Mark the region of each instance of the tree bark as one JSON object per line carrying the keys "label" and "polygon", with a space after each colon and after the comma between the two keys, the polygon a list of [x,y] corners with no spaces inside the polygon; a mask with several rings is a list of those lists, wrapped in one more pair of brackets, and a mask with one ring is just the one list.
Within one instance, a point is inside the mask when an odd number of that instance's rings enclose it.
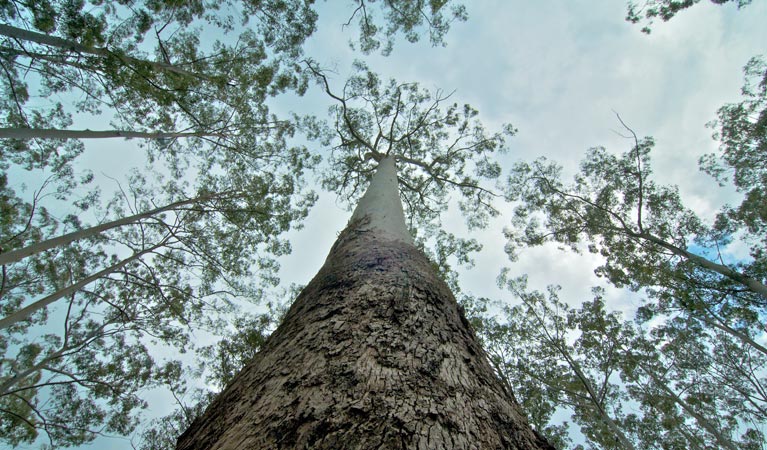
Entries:
{"label": "tree bark", "polygon": [[380,224],[381,218],[398,214],[390,196],[396,196],[396,171],[391,184],[393,159],[385,158],[347,228],[341,233],[320,271],[295,300],[284,320],[253,359],[178,440],[177,450],[257,449],[554,449],[538,434],[531,429],[513,395],[495,375],[485,353],[447,285],[438,276],[430,261],[412,244],[404,224]]}

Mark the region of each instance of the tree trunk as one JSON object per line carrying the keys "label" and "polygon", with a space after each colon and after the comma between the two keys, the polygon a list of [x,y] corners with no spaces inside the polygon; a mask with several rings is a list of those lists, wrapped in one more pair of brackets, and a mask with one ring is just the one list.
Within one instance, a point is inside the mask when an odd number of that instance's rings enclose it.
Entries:
{"label": "tree trunk", "polygon": [[0,24],[0,34],[15,39],[23,40],[78,53],[106,57],[115,57],[127,64],[131,64],[146,65],[156,70],[171,72],[181,75],[210,80],[210,77],[185,70],[175,65],[135,58],[125,55],[118,51],[112,51],[106,48],[86,46],[77,42],[8,25],[4,24]]}
{"label": "tree trunk", "polygon": [[674,245],[647,233],[629,233],[630,235],[641,238],[665,248],[678,256],[682,257],[709,271],[713,271],[744,285],[750,290],[759,294],[767,300],[767,286],[758,280],[744,274],[736,271],[723,264],[719,264]]}
{"label": "tree trunk", "polygon": [[60,299],[72,294],[78,291],[87,285],[99,279],[116,271],[147,254],[152,252],[164,245],[167,239],[163,239],[160,243],[136,253],[129,257],[81,280],[73,284],[61,289],[1,319],[0,320],[0,330],[7,328],[25,319],[37,311]]}
{"label": "tree trunk", "polygon": [[648,368],[643,364],[639,363],[638,366],[649,376],[652,381],[687,413],[695,419],[698,424],[712,435],[720,446],[729,450],[737,450],[731,439],[723,435],[715,424],[711,423],[707,418],[697,412],[694,408],[681,398],[679,394],[674,391],[668,386],[668,382],[658,376],[655,372]]}
{"label": "tree trunk", "polygon": [[178,440],[177,450],[254,449],[554,449],[529,426],[513,395],[491,369],[485,354],[447,285],[439,278],[429,260],[413,245],[406,229],[397,190],[395,163],[391,157],[382,160],[369,188],[344,231],[339,236],[322,268],[297,298],[281,324],[254,358]]}
{"label": "tree trunk", "polygon": [[214,194],[210,195],[203,195],[193,198],[179,201],[141,213],[119,219],[69,233],[32,244],[25,247],[6,252],[7,253],[0,253],[0,265],[5,265],[15,262],[32,255],[85,238],[94,236],[104,231],[123,226],[136,223],[143,219],[184,206],[189,205],[216,198],[219,194]]}
{"label": "tree trunk", "polygon": [[552,345],[557,345],[557,349],[564,358],[577,377],[581,382],[586,390],[589,398],[592,404],[596,409],[601,419],[615,435],[622,448],[626,450],[635,450],[635,447],[619,426],[615,422],[605,409],[589,379],[581,369],[580,365],[569,353],[566,349],[560,347],[552,341]]}
{"label": "tree trunk", "polygon": [[90,139],[113,138],[122,138],[129,139],[133,138],[156,139],[164,139],[194,137],[224,137],[222,133],[210,132],[141,132],[126,130],[74,130],[31,128],[0,128],[0,138],[25,139],[33,139],[37,138],[48,139]]}

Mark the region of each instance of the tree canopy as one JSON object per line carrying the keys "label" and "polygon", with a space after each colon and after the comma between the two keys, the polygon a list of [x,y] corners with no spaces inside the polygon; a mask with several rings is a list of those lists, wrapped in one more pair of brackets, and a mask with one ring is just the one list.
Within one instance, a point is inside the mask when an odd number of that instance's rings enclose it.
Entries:
{"label": "tree canopy", "polygon": [[[626,146],[593,146],[573,171],[561,149],[548,145],[547,133],[574,133],[574,125],[553,122],[538,136],[524,138],[540,157],[520,159],[510,140],[518,131],[506,122],[529,123],[529,115],[555,108],[572,84],[542,90],[548,76],[577,79],[580,70],[564,55],[538,45],[588,52],[589,40],[509,43],[519,30],[498,31],[501,7],[446,0],[352,0],[344,3],[291,0],[192,1],[0,0],[0,327],[0,440],[4,445],[61,448],[87,444],[102,435],[130,436],[138,449],[174,448],[176,437],[261,346],[298,290],[280,287],[280,261],[293,247],[286,234],[301,228],[323,187],[348,208],[356,203],[382,157],[394,156],[410,231],[461,302],[471,324],[481,336],[498,374],[521,401],[533,427],[562,448],[763,448],[767,409],[765,318],[767,314],[767,159],[767,64],[761,55],[747,61],[742,96],[721,106],[709,124],[720,151],[675,148],[662,138],[641,137],[618,117]],[[583,297],[563,289],[557,267],[532,268],[550,279],[543,290],[517,271],[518,258],[554,246],[597,262],[596,273],[604,283]],[[721,186],[728,203],[714,212],[705,211],[658,165],[678,151],[695,152],[702,170]],[[501,274],[497,298],[476,297],[465,289],[457,265],[470,267],[484,245],[504,247],[512,264],[483,271]],[[647,33],[701,2],[697,0],[629,1],[627,19]],[[438,53],[414,57],[408,44],[454,45],[449,30],[475,9],[483,26],[457,36],[477,47],[449,61]],[[525,86],[486,68],[505,58],[509,74],[536,69],[515,63],[529,50],[552,72]],[[328,10],[337,14],[332,25],[345,34],[317,55],[308,51]],[[142,411],[156,391],[178,405],[169,416],[149,419]],[[141,168],[129,168],[113,142],[126,139],[147,152]],[[418,78],[422,65],[444,73],[448,83],[469,72],[475,85],[435,87],[433,79]],[[375,72],[401,50],[408,64],[393,78]],[[357,60],[347,78],[335,57],[346,39]],[[302,108],[308,92],[329,103],[328,114],[313,116]],[[748,0],[712,0],[717,8],[759,8]],[[110,169],[90,165],[93,152],[111,155]],[[590,72],[618,76],[635,60]],[[300,97],[298,109],[288,114],[280,101]],[[484,91],[492,91],[502,106],[481,104]],[[483,27],[493,31],[492,45],[482,39]],[[604,99],[589,99],[590,109],[602,108]],[[669,55],[692,43],[680,40]]]}
{"label": "tree canopy", "polygon": [[[159,387],[183,392],[186,369],[178,357],[155,357],[158,352],[180,355],[196,347],[196,333],[226,333],[229,318],[250,302],[257,302],[278,282],[276,258],[290,252],[290,244],[279,236],[299,226],[317,197],[305,184],[305,175],[321,158],[293,142],[296,128],[289,117],[279,118],[270,112],[267,99],[288,91],[304,94],[309,77],[300,61],[305,40],[315,31],[318,16],[312,1],[172,2],[112,2],[65,0],[27,3],[11,1],[0,4],[0,57],[4,112],[0,127],[0,187],[2,191],[2,256],[0,400],[2,439],[11,446],[40,441],[53,448],[80,445],[102,434],[130,435],[140,421],[138,411],[147,405],[138,393]],[[350,10],[347,24],[360,23],[356,41],[366,54],[380,48],[387,55],[399,33],[416,42],[424,29],[433,45],[441,44],[452,20],[466,19],[462,7],[448,2],[381,2],[375,5],[360,1]],[[146,138],[147,169],[122,172],[111,184],[117,187],[114,197],[105,201],[92,173],[79,162],[85,148],[79,138]],[[102,131],[71,129],[79,116],[104,116]],[[21,177],[47,177],[30,195],[17,191]],[[238,366],[234,363],[221,366],[221,377]]]}
{"label": "tree canopy", "polygon": [[[645,33],[650,33],[654,19],[659,18],[665,22],[670,20],[677,14],[686,9],[691,7],[700,2],[700,0],[645,0],[638,2],[632,0],[628,2],[628,13],[625,19],[633,23],[644,22],[645,26],[641,29]],[[738,9],[742,8],[750,4],[752,0],[710,0],[712,4],[722,5],[730,3],[736,3]]]}

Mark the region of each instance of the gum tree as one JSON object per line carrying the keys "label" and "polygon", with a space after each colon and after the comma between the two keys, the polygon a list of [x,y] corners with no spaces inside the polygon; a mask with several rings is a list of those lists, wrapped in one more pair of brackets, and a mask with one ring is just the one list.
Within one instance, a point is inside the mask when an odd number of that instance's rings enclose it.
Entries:
{"label": "gum tree", "polygon": [[[137,413],[146,403],[136,394],[144,389],[178,383],[181,373],[176,362],[153,359],[152,352],[163,346],[178,354],[193,346],[189,335],[196,330],[215,332],[223,326],[222,320],[245,302],[259,300],[260,283],[272,284],[276,267],[274,258],[290,249],[278,236],[303,218],[311,201],[290,193],[294,187],[279,178],[253,178],[243,171],[250,184],[235,184],[238,190],[198,196],[193,202],[174,202],[173,208],[151,214],[133,214],[130,221],[117,221],[102,229],[75,231],[61,237],[66,243],[34,249],[24,248],[19,261],[3,265],[3,322],[0,421],[11,444],[33,441],[39,433],[53,446],[75,445],[92,440],[102,428],[109,433],[128,434],[137,426]],[[152,185],[138,178],[128,192],[137,196],[110,204],[110,212],[119,216],[129,207],[147,208]],[[216,189],[215,179],[208,178],[207,188]]]}
{"label": "gum tree", "polygon": [[323,268],[297,298],[282,323],[250,362],[179,439],[178,449],[212,448],[293,447],[331,448],[388,446],[465,448],[470,445],[518,449],[552,448],[530,429],[511,392],[495,377],[482,349],[452,295],[424,255],[414,247],[406,226],[397,190],[395,156],[383,157],[368,189],[355,210],[349,224],[334,245]]}
{"label": "gum tree", "polygon": [[[500,324],[487,319],[481,333],[499,371],[516,387],[523,407],[534,413],[535,424],[547,434],[567,438],[568,427],[554,419],[556,413],[569,413],[594,448],[657,448],[682,449],[695,448],[760,449],[763,441],[762,427],[765,422],[763,394],[764,379],[757,374],[764,369],[766,360],[753,349],[743,348],[736,339],[715,329],[708,329],[681,313],[673,314],[658,325],[626,322],[619,313],[606,311],[604,290],[595,287],[593,298],[572,307],[560,299],[557,287],[550,286],[547,293],[527,290],[525,277],[508,280],[505,273],[501,280],[522,304],[504,308]],[[741,375],[750,371],[748,378]]]}
{"label": "gum tree", "polygon": [[[10,1],[0,7],[0,59],[3,96],[2,183],[3,233],[0,237],[4,257],[0,293],[6,328],[0,341],[4,354],[0,382],[8,385],[2,396],[0,425],[11,444],[28,443],[43,435],[52,447],[88,443],[101,430],[125,435],[136,427],[136,411],[146,404],[134,394],[144,388],[180,382],[176,364],[153,361],[148,349],[159,342],[181,353],[188,348],[190,330],[221,331],[217,314],[232,314],[232,299],[258,299],[257,281],[274,282],[274,256],[290,250],[277,236],[303,218],[314,197],[300,192],[303,170],[317,161],[304,150],[285,145],[293,130],[292,124],[271,116],[263,101],[290,88],[301,93],[306,83],[295,62],[304,40],[314,31],[316,16],[311,0],[224,3],[133,2],[128,9],[117,2],[51,1],[28,3]],[[63,202],[93,177],[76,178],[72,163],[84,148],[77,139],[108,136],[148,138],[148,163],[171,179],[159,192],[138,184],[121,201],[99,208],[97,192],[86,192],[61,222],[35,199],[20,199],[7,175],[17,168],[51,175],[47,186]],[[442,37],[449,23],[437,23],[443,5],[431,4],[429,16],[422,5],[377,19],[370,14],[349,16],[349,23],[364,19],[366,39],[389,39],[404,31],[412,41],[421,30],[438,26]],[[112,130],[100,133],[70,129],[73,113],[113,114]],[[26,102],[40,93],[41,98],[83,94],[74,101],[29,108]],[[85,209],[104,211],[105,224],[84,225],[79,217]],[[186,199],[235,191],[248,194],[182,205]],[[201,30],[229,33],[226,38],[202,46]],[[383,1],[371,9],[361,1],[367,13],[398,5]],[[192,175],[197,190],[177,181]],[[379,29],[377,25],[390,21],[392,28]],[[163,213],[159,204],[176,205]],[[36,303],[20,317],[13,315]]]}
{"label": "gum tree", "polygon": [[520,247],[541,245],[547,242],[556,242],[578,252],[584,247],[604,257],[604,262],[596,271],[618,287],[628,287],[634,290],[647,289],[652,298],[657,299],[659,307],[685,308],[698,316],[709,314],[709,319],[716,322],[727,321],[751,338],[760,328],[758,316],[767,305],[762,243],[753,240],[751,260],[725,261],[720,251],[733,240],[730,230],[706,226],[692,211],[685,207],[676,187],[657,184],[653,179],[649,155],[654,143],[651,138],[639,140],[632,132],[633,148],[619,157],[602,148],[590,149],[571,185],[561,181],[561,167],[542,158],[530,163],[517,163],[508,181],[507,199],[521,202],[514,212],[514,228],[507,230],[510,254]]}
{"label": "gum tree", "polygon": [[[380,447],[431,448],[553,448],[529,427],[510,390],[494,374],[479,343],[457,302],[429,259],[414,245],[401,201],[405,198],[410,222],[435,219],[451,190],[488,206],[470,219],[476,224],[490,213],[489,192],[480,186],[480,178],[493,178],[491,152],[502,148],[502,135],[487,135],[475,120],[475,110],[446,104],[443,94],[432,95],[413,84],[384,83],[362,67],[338,95],[331,90],[328,78],[313,65],[309,66],[335,103],[331,132],[334,148],[335,188],[357,192],[367,185],[345,230],[340,234],[323,267],[292,304],[282,322],[255,356],[179,439],[177,449],[242,448],[371,448]],[[407,186],[399,193],[398,184]]]}
{"label": "gum tree", "polygon": [[[523,408],[535,413],[536,425],[545,436],[550,434],[563,444],[567,443],[567,424],[556,423],[552,418],[557,410],[567,410],[589,442],[604,448],[637,449],[633,437],[625,427],[624,405],[627,396],[616,383],[618,352],[614,345],[602,345],[599,326],[592,330],[579,326],[579,313],[560,300],[557,288],[550,286],[546,294],[536,291],[528,291],[526,278],[508,279],[508,271],[504,271],[498,283],[514,294],[521,304],[503,307],[500,323],[489,319],[481,333],[497,369],[511,385],[517,387]],[[605,320],[600,323],[601,333],[617,335],[621,330],[615,321]],[[597,289],[594,302],[601,302],[601,292]]]}
{"label": "gum tree", "polygon": [[[636,321],[646,329],[634,333],[629,325],[623,325],[630,339],[619,342],[622,378],[632,399],[640,404],[645,416],[626,421],[641,443],[665,438],[675,442],[690,442],[699,447],[751,448],[762,439],[759,428],[764,422],[765,353],[762,318],[767,306],[764,264],[764,242],[756,199],[763,187],[758,164],[749,163],[747,155],[759,148],[759,134],[743,134],[743,146],[724,140],[722,160],[707,156],[708,170],[723,176],[733,173],[751,183],[737,186],[748,193],[739,207],[726,207],[710,227],[685,206],[676,187],[656,183],[652,173],[650,152],[654,145],[652,138],[639,139],[628,127],[633,148],[621,155],[613,155],[603,148],[590,149],[572,183],[563,182],[560,167],[544,159],[514,165],[507,189],[508,199],[519,202],[514,212],[513,229],[506,230],[511,257],[521,247],[558,243],[574,251],[586,250],[604,258],[596,273],[617,287],[626,287],[648,298],[637,310]],[[736,258],[727,255],[727,248],[735,239],[749,246],[749,257]],[[758,123],[725,121],[731,131],[739,124],[759,127]],[[674,435],[666,425],[677,422],[683,435]],[[727,112],[741,107],[733,104],[719,111],[723,118],[730,119]],[[658,425],[647,413],[654,411],[665,419]],[[735,430],[746,430],[746,434],[736,437]]]}

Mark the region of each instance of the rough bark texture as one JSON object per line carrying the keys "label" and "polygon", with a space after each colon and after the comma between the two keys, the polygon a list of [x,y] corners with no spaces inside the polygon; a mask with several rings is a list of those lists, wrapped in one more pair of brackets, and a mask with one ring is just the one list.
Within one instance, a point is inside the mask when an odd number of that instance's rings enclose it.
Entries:
{"label": "rough bark texture", "polygon": [[177,450],[250,449],[547,449],[554,448],[530,428],[511,392],[496,378],[479,343],[446,284],[438,276],[425,256],[410,244],[394,240],[382,240],[357,220],[342,233],[320,271],[299,296],[282,322],[259,353],[179,439]]}

